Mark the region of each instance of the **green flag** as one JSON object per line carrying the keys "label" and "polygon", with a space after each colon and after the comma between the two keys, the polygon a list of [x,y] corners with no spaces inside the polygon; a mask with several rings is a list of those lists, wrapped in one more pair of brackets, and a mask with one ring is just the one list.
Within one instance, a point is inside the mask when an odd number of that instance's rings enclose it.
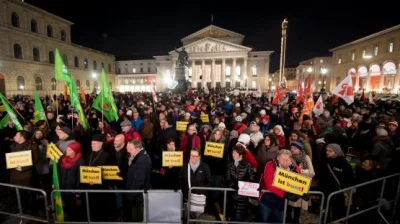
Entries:
{"label": "green flag", "polygon": [[102,80],[101,91],[94,101],[92,107],[101,112],[102,112],[109,122],[110,121],[118,121],[118,112],[109,84],[108,84],[104,68],[102,68]]}
{"label": "green flag", "polygon": [[34,118],[35,122],[39,121],[40,120],[46,120],[45,112],[42,105],[41,101],[38,95],[37,91],[35,91],[34,94],[35,107]]}
{"label": "green flag", "polygon": [[1,129],[7,126],[8,125],[9,115],[7,114],[0,122],[0,129]]}
{"label": "green flag", "polygon": [[22,126],[17,118],[17,117],[14,112],[13,110],[7,102],[7,101],[1,93],[0,92],[0,97],[3,104],[7,112],[7,113],[10,117],[14,123],[17,130],[20,131],[18,130],[23,130]]}
{"label": "green flag", "polygon": [[55,208],[56,217],[56,221],[64,221],[63,203],[62,202],[61,193],[58,191],[57,190],[60,190],[59,184],[58,173],[58,167],[57,162],[54,158],[53,163],[53,181],[54,189],[57,192],[54,192]]}
{"label": "green flag", "polygon": [[55,58],[55,76],[56,80],[63,81],[69,82],[67,81],[72,80],[73,80],[71,75],[69,74],[67,69],[64,63],[62,58],[59,53],[58,49],[56,49]]}

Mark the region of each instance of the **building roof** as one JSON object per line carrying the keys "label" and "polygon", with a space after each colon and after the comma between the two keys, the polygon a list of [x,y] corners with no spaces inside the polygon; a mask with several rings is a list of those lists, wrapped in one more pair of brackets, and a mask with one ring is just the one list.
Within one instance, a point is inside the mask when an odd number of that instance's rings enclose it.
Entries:
{"label": "building roof", "polygon": [[220,27],[214,25],[210,25],[200,30],[181,39],[181,41],[183,41],[193,39],[198,37],[205,33],[212,36],[210,36],[211,37],[217,37],[218,39],[218,36],[213,36],[214,35],[225,35],[233,37],[237,37],[243,39],[244,39],[245,36],[242,34],[237,33]]}
{"label": "building roof", "polygon": [[116,61],[123,61],[140,60],[154,60],[154,57],[153,56],[143,55],[126,55],[124,56],[116,56]]}
{"label": "building roof", "polygon": [[378,32],[367,36],[356,40],[340,46],[334,48],[329,50],[329,51],[333,51],[356,44],[370,39],[383,35],[397,30],[400,29],[400,25],[395,25],[397,26],[394,26],[384,30]]}

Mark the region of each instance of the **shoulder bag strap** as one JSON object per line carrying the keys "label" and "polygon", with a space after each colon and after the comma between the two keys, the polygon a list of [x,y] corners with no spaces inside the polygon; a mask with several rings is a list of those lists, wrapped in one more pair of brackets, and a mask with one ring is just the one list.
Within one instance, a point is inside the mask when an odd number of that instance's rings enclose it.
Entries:
{"label": "shoulder bag strap", "polygon": [[330,165],[329,164],[327,165],[330,172],[338,184],[339,186],[340,189],[341,187],[341,186],[340,182],[334,173]]}
{"label": "shoulder bag strap", "polygon": [[189,190],[191,188],[191,184],[190,171],[191,167],[190,169],[190,165],[188,162],[188,182]]}

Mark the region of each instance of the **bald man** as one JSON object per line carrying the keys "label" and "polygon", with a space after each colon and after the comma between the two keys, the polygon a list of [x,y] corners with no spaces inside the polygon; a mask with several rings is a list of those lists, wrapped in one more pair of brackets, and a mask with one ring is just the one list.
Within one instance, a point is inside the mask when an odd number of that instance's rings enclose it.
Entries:
{"label": "bald man", "polygon": [[[114,139],[114,149],[111,154],[112,156],[112,164],[118,166],[120,171],[120,176],[124,179],[121,181],[114,181],[113,184],[113,188],[117,190],[123,190],[125,187],[125,181],[127,173],[128,167],[128,160],[129,156],[127,151],[125,142],[125,138],[123,134],[118,134]],[[119,193],[116,193],[116,212],[118,221],[122,221],[123,217],[123,194]]]}

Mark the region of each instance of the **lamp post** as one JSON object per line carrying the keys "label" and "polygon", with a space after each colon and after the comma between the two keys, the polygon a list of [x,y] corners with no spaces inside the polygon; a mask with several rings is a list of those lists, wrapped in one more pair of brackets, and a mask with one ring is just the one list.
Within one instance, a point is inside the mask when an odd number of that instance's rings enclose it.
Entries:
{"label": "lamp post", "polygon": [[271,86],[272,82],[271,84],[272,79],[270,77],[269,79],[269,90],[271,90]]}
{"label": "lamp post", "polygon": [[328,70],[327,68],[323,68],[321,69],[322,79],[322,87],[320,91],[320,94],[326,94],[325,87],[325,76]]}

